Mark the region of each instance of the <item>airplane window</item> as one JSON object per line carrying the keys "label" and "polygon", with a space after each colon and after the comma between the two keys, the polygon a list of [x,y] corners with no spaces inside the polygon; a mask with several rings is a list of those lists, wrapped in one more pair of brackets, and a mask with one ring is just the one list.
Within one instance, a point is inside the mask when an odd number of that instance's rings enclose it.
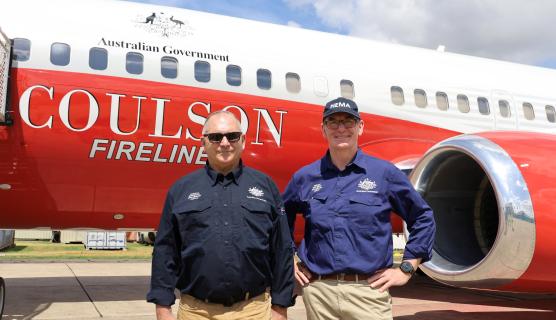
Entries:
{"label": "airplane window", "polygon": [[241,69],[239,66],[235,65],[228,65],[226,68],[226,80],[229,85],[234,86],[240,86],[242,81],[241,76]]}
{"label": "airplane window", "polygon": [[50,60],[52,64],[60,66],[64,66],[68,65],[70,61],[70,57],[71,49],[69,45],[64,43],[53,43],[51,46],[50,56]]}
{"label": "airplane window", "polygon": [[524,115],[527,120],[534,120],[535,118],[534,110],[532,104],[525,102],[523,104],[523,111]]}
{"label": "airplane window", "polygon": [[445,111],[448,110],[449,106],[448,97],[446,93],[442,92],[437,92],[436,95],[436,102],[438,109]]}
{"label": "airplane window", "polygon": [[352,81],[348,80],[341,80],[340,83],[341,92],[341,96],[345,98],[352,99],[354,98],[354,85]]}
{"label": "airplane window", "polygon": [[22,38],[14,38],[13,41],[13,46],[12,50],[13,54],[13,59],[17,61],[25,61],[29,60],[30,56],[30,48],[31,44],[30,40]]}
{"label": "airplane window", "polygon": [[264,89],[267,90],[271,88],[271,73],[269,70],[265,69],[258,69],[257,72],[257,84],[260,89]]}
{"label": "airplane window", "polygon": [[170,78],[172,79],[177,78],[178,72],[178,60],[173,57],[165,56],[161,58],[161,73],[164,78]]}
{"label": "airplane window", "polygon": [[415,89],[414,92],[415,104],[420,108],[425,108],[427,105],[427,100],[426,93],[424,90],[420,89]]}
{"label": "airplane window", "polygon": [[498,101],[499,107],[500,115],[505,118],[510,118],[511,116],[511,111],[510,106],[508,101],[504,100],[500,100]]}
{"label": "airplane window", "polygon": [[95,70],[105,70],[107,67],[107,63],[108,55],[107,50],[103,48],[94,47],[89,50],[89,67]]}
{"label": "airplane window", "polygon": [[195,79],[199,82],[209,82],[210,80],[211,75],[210,70],[210,63],[203,61],[199,60],[195,62],[194,67]]}
{"label": "airplane window", "polygon": [[489,115],[490,113],[489,103],[487,99],[483,97],[478,97],[477,99],[479,110],[480,113],[484,115]]}
{"label": "airplane window", "polygon": [[398,105],[403,105],[404,103],[404,96],[403,89],[397,86],[392,86],[391,89],[391,99],[393,104]]}
{"label": "airplane window", "polygon": [[143,71],[143,55],[139,53],[135,52],[128,52],[126,56],[126,71],[131,74],[141,74]]}
{"label": "airplane window", "polygon": [[300,78],[299,74],[288,72],[290,73],[286,73],[286,87],[289,92],[294,93],[299,93],[301,89]]}
{"label": "airplane window", "polygon": [[462,94],[461,94],[457,95],[458,110],[463,113],[468,113],[470,112],[470,108],[469,101],[467,96]]}
{"label": "airplane window", "polygon": [[550,105],[546,105],[545,107],[547,119],[549,122],[554,123],[556,122],[556,111],[554,107]]}
{"label": "airplane window", "polygon": [[315,95],[320,97],[324,97],[328,96],[329,93],[328,84],[327,78],[320,76],[316,76],[315,78],[314,76],[313,87]]}

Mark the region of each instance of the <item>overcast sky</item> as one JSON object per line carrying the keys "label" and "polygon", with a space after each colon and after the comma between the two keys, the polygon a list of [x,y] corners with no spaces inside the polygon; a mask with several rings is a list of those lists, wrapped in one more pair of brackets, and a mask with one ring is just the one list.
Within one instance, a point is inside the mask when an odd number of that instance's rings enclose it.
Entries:
{"label": "overcast sky", "polygon": [[287,24],[305,28],[338,33],[377,40],[435,49],[440,45],[444,45],[447,51],[548,67],[556,68],[556,34],[553,30],[556,24],[556,0],[131,0],[134,1],[173,6],[280,24]]}

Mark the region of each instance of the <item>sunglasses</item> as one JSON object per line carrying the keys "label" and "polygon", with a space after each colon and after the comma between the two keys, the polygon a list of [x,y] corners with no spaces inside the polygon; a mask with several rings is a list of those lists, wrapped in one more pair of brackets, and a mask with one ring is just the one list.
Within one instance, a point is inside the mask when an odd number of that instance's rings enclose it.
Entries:
{"label": "sunglasses", "polygon": [[343,124],[344,128],[349,129],[353,128],[357,124],[358,120],[350,117],[342,120],[325,120],[324,123],[327,128],[332,130],[336,130],[337,129]]}
{"label": "sunglasses", "polygon": [[230,143],[234,143],[239,141],[242,135],[242,132],[230,132],[226,133],[207,133],[202,135],[207,138],[208,138],[209,142],[214,143],[221,143],[221,142],[225,136],[227,140]]}

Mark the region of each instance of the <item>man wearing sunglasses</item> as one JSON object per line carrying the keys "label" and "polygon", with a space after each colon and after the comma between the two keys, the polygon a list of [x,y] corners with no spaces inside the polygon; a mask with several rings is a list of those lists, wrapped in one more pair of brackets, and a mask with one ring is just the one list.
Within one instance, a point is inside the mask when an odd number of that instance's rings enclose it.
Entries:
{"label": "man wearing sunglasses", "polygon": [[[367,155],[358,148],[358,138],[363,132],[364,125],[354,101],[342,97],[327,103],[324,109],[322,131],[330,147],[324,157],[304,167],[295,173],[285,191],[283,198],[292,234],[296,213],[303,213],[305,220],[305,235],[296,255],[295,278],[301,286],[308,319],[348,320],[363,319],[392,319],[391,298],[388,291],[389,287],[405,285],[419,264],[431,258],[435,227],[431,209],[414,189],[404,174],[390,163]],[[393,269],[392,232],[390,221],[391,210],[405,220],[410,234],[400,267]]]}
{"label": "man wearing sunglasses", "polygon": [[183,177],[170,188],[164,207],[153,253],[151,285],[147,300],[156,304],[157,320],[175,319],[170,307],[175,302],[174,287],[180,291],[181,297],[178,312],[178,319],[219,319],[240,320],[247,319],[287,319],[287,308],[293,304],[293,253],[288,226],[279,191],[272,180],[266,175],[242,164],[241,155],[245,145],[245,136],[241,131],[240,123],[231,112],[217,111],[208,116],[203,129],[202,143],[208,158],[206,166]]}

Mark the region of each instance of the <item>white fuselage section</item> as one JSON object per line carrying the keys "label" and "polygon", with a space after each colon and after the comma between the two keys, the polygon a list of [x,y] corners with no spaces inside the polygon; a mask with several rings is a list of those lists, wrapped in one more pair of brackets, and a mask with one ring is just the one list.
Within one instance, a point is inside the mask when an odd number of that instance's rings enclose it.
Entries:
{"label": "white fuselage section", "polygon": [[[30,60],[14,62],[13,67],[65,71],[105,75],[236,92],[321,105],[332,98],[342,95],[340,83],[345,79],[353,84],[353,98],[364,112],[465,133],[495,130],[517,130],[552,133],[556,132],[556,123],[550,122],[550,106],[556,105],[556,95],[551,87],[556,81],[556,71],[542,68],[366,40],[174,8],[138,4],[122,1],[22,1],[4,4],[0,13],[1,26],[8,37],[29,39],[31,44]],[[50,60],[50,45],[55,42],[65,43],[71,47],[71,62],[65,66],[53,65]],[[108,50],[108,64],[105,70],[94,70],[89,67],[89,50],[95,46]],[[143,72],[139,74],[126,73],[126,55],[129,51],[143,54]],[[172,80],[161,75],[161,61],[162,57],[172,57],[178,60],[177,77]],[[211,71],[210,82],[195,81],[193,67],[196,60],[208,61]],[[240,66],[243,78],[240,86],[230,86],[226,81],[226,69],[228,65]],[[272,76],[272,85],[268,90],[257,87],[257,73],[259,69],[269,70]],[[285,76],[288,72],[299,75],[300,92],[288,92]],[[403,104],[398,105],[392,102],[392,86],[403,89]],[[447,111],[437,108],[436,92],[446,93],[448,105]],[[458,94],[468,98],[469,111],[463,113],[458,105]],[[487,98],[489,112],[479,112],[478,97]],[[499,106],[500,99],[508,102],[509,116],[502,116]],[[534,116],[525,114],[523,104],[530,104]],[[426,96],[426,106],[418,108],[416,99],[421,99]],[[148,22],[148,17],[153,14],[159,19]],[[416,97],[415,90],[421,90],[421,96]]]}

